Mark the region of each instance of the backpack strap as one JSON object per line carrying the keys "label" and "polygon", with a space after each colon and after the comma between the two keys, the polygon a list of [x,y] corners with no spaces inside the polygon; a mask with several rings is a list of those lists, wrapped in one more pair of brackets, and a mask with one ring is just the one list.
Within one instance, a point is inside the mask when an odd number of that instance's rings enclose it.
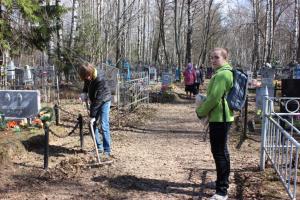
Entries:
{"label": "backpack strap", "polygon": [[223,112],[223,122],[226,123],[226,119],[225,106],[225,92],[222,98],[222,102]]}
{"label": "backpack strap", "polygon": [[[222,101],[223,113],[223,122],[226,123],[226,119],[225,104],[225,96],[226,92],[225,91],[222,97]],[[233,76],[233,80],[234,78],[234,73],[232,69],[223,69],[226,70],[231,71]]]}
{"label": "backpack strap", "polygon": [[[222,101],[223,113],[223,122],[226,123],[226,119],[225,104],[225,96],[226,92],[225,91],[222,97]],[[231,71],[234,77],[234,75],[233,70],[227,69],[223,69],[226,70]]]}

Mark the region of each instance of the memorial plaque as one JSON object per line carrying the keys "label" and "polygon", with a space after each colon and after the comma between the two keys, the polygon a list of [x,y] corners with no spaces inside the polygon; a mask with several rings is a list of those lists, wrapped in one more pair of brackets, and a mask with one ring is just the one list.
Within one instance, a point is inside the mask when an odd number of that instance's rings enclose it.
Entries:
{"label": "memorial plaque", "polygon": [[16,119],[25,118],[34,118],[38,113],[41,107],[40,102],[40,92],[37,90],[0,90],[0,111],[4,114],[6,118],[18,118]]}

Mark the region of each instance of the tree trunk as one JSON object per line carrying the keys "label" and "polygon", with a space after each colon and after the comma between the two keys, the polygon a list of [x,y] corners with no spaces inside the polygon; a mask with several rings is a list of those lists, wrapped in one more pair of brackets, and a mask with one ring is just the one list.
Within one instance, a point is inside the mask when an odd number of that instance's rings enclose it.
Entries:
{"label": "tree trunk", "polygon": [[77,12],[77,0],[73,0],[72,9],[71,24],[71,28],[69,37],[69,41],[68,48],[69,50],[73,49],[74,45],[75,37],[75,33],[77,26],[78,13]]}
{"label": "tree trunk", "polygon": [[119,35],[120,29],[119,31],[120,26],[119,28],[120,18],[120,0],[118,0],[117,3],[117,9],[116,24],[116,38],[117,36],[116,43],[116,57],[115,61],[116,63],[116,67],[119,68],[121,67],[120,58],[120,39]]}
{"label": "tree trunk", "polygon": [[[57,44],[57,52],[58,60],[61,60],[61,50],[62,34],[62,25],[61,20],[59,16],[57,16],[56,19],[56,28]],[[56,7],[57,7],[61,6],[61,2],[60,0],[56,0]]]}
{"label": "tree trunk", "polygon": [[254,30],[254,48],[253,55],[252,64],[254,71],[255,72],[256,72],[260,65],[260,37],[259,28],[259,24],[258,19],[259,21],[259,15],[260,1],[258,0],[253,0],[253,12]]}
{"label": "tree trunk", "polygon": [[[204,64],[206,60],[208,44],[209,40],[209,35],[211,27],[211,15],[212,5],[214,0],[209,0],[207,14],[204,10],[205,19],[205,23],[204,36],[204,44],[200,56],[201,54],[202,59],[201,60],[201,64]],[[206,6],[205,3],[204,6]]]}
{"label": "tree trunk", "polygon": [[[178,3],[178,1],[177,0],[174,0],[174,5],[175,3],[174,10],[174,28],[175,46],[177,58],[177,62],[179,69],[179,71],[182,71],[182,62],[181,53],[182,55],[181,46],[181,34],[180,34],[182,22],[183,16],[183,12],[185,0],[182,1],[181,7],[179,23],[177,22]],[[181,75],[179,78],[181,82]],[[178,25],[176,24],[178,23]]]}
{"label": "tree trunk", "polygon": [[273,38],[273,17],[274,1],[272,0],[267,0],[266,15],[266,26],[265,37],[264,54],[264,63],[271,63],[272,50]]}
{"label": "tree trunk", "polygon": [[292,58],[293,62],[297,62],[298,61],[299,63],[300,59],[299,61],[299,55],[297,58],[297,48],[300,48],[298,47],[299,27],[299,0],[295,0],[294,18],[294,24],[293,37],[293,41]]}
{"label": "tree trunk", "polygon": [[[150,23],[150,9],[149,2],[147,2],[147,28],[148,28],[147,31],[147,35],[148,41],[146,51],[146,59],[148,64],[150,64],[152,56],[152,47],[151,49],[152,39],[153,37],[149,34],[151,34],[150,29],[151,24]],[[152,28],[154,29],[153,26]]]}
{"label": "tree trunk", "polygon": [[145,63],[145,48],[146,40],[145,42],[146,38],[146,22],[147,6],[147,1],[144,1],[144,5],[143,20],[143,26],[142,41],[142,62]]}
{"label": "tree trunk", "polygon": [[268,49],[267,62],[270,63],[272,62],[272,58],[273,44],[274,28],[274,0],[270,0],[270,17],[269,21],[270,25],[269,27],[270,27],[269,33],[270,35],[269,39],[270,38],[268,46]]}
{"label": "tree trunk", "polygon": [[187,3],[187,21],[188,19],[187,24],[188,22],[187,26],[187,30],[186,47],[186,54],[185,61],[185,65],[186,67],[187,63],[191,63],[192,47],[192,30],[193,32],[192,25],[191,10],[191,6],[192,0],[188,0]]}
{"label": "tree trunk", "polygon": [[121,40],[121,56],[122,60],[126,57],[125,53],[127,44],[126,33],[126,27],[127,27],[126,23],[127,19],[126,8],[127,5],[126,0],[123,0],[123,13],[122,11],[123,19],[123,24]]}
{"label": "tree trunk", "polygon": [[178,61],[179,56],[179,52],[178,35],[179,35],[177,31],[177,7],[178,5],[177,0],[174,0],[174,40],[176,52],[177,58],[177,63],[179,66],[179,59]]}
{"label": "tree trunk", "polygon": [[[137,32],[138,30],[137,43],[137,51],[136,49],[137,53],[137,60],[139,63],[140,59],[140,48],[141,44],[140,37],[141,33],[141,29],[140,25],[141,27],[140,18],[140,13],[138,13],[139,17],[138,15],[138,27],[136,28],[138,28]],[[140,9],[140,4],[141,0],[138,0],[138,12]]]}
{"label": "tree trunk", "polygon": [[98,48],[97,46],[98,50],[97,49],[98,53],[98,62],[103,62],[103,57],[102,57],[103,55],[101,49],[101,47],[99,46],[101,42],[102,28],[102,0],[97,0],[97,29],[99,33],[98,38],[99,36],[98,41]]}
{"label": "tree trunk", "polygon": [[163,47],[165,58],[165,62],[167,65],[168,67],[169,63],[168,53],[166,49],[165,34],[164,25],[165,27],[165,10],[166,4],[165,0],[161,0],[160,13],[160,36]]}

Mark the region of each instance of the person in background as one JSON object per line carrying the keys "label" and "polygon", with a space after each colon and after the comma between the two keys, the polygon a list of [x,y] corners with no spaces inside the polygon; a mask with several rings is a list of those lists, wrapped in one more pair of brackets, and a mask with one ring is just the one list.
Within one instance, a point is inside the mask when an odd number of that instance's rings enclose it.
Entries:
{"label": "person in background", "polygon": [[179,66],[177,66],[175,72],[175,81],[178,82],[180,81],[180,76],[181,74]]}
{"label": "person in background", "polygon": [[234,120],[233,112],[228,106],[225,95],[229,92],[233,85],[233,76],[231,71],[232,67],[228,63],[228,50],[223,48],[216,48],[210,53],[210,58],[212,65],[216,70],[216,72],[213,76],[209,82],[207,92],[207,98],[200,106],[196,108],[196,112],[197,116],[201,119],[208,116],[209,120],[209,130],[211,150],[215,163],[217,173],[216,188],[216,193],[211,198],[211,200],[224,200],[228,199],[228,194],[227,190],[229,186],[230,162],[230,157],[227,145],[228,134],[231,124]]}
{"label": "person in background", "polygon": [[205,85],[204,84],[205,73],[205,69],[204,64],[201,64],[200,68],[199,71],[200,69],[201,79],[200,77],[201,81],[200,84],[200,88],[199,88],[201,91],[201,86]]}
{"label": "person in background", "polygon": [[[94,128],[97,147],[100,154],[104,153],[104,161],[110,159],[111,151],[111,140],[109,118],[110,112],[111,98],[112,98],[110,89],[107,81],[103,73],[103,75],[98,74],[96,68],[92,64],[88,63],[83,63],[79,68],[79,74],[81,79],[84,80],[84,86],[83,90],[82,99],[86,99],[87,96],[90,100],[90,114],[91,122],[95,121],[94,122]],[[96,125],[99,120],[101,124],[102,134],[102,142],[100,139],[98,126]]]}
{"label": "person in background", "polygon": [[196,76],[195,83],[195,88],[197,94],[199,92],[199,88],[203,81],[203,71],[201,71],[201,70],[196,64],[195,69]]}
{"label": "person in background", "polygon": [[206,70],[206,78],[209,79],[212,77],[213,73],[213,68],[211,67],[207,67]]}
{"label": "person in background", "polygon": [[194,95],[195,91],[195,87],[196,73],[193,67],[192,63],[188,63],[188,64],[183,74],[184,75],[185,89],[187,98],[191,99],[192,95],[192,92]]}

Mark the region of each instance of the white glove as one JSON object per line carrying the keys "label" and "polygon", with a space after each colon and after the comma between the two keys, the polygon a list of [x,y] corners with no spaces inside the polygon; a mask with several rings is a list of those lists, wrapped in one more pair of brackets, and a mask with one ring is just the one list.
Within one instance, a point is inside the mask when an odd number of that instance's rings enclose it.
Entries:
{"label": "white glove", "polygon": [[80,100],[82,101],[86,101],[88,97],[87,94],[88,93],[81,93],[80,96]]}
{"label": "white glove", "polygon": [[91,118],[90,123],[92,125],[94,125],[94,122],[97,120],[95,118]]}

